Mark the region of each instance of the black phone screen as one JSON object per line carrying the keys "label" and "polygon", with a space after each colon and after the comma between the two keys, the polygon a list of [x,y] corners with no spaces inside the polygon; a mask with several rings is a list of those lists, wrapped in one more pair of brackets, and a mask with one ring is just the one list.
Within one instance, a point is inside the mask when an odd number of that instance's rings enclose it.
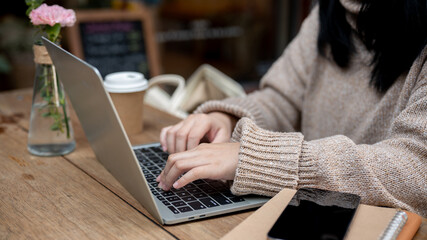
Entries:
{"label": "black phone screen", "polygon": [[354,194],[338,192],[309,188],[301,188],[296,193],[269,232],[267,236],[271,239],[299,240],[306,239],[338,240],[344,238],[356,210],[360,202],[360,197]]}

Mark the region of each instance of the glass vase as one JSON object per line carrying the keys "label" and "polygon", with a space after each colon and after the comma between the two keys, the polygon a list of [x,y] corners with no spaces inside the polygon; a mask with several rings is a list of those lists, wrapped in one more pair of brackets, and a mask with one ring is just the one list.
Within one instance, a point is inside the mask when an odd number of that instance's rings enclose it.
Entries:
{"label": "glass vase", "polygon": [[34,58],[36,70],[34,79],[33,94],[30,121],[27,147],[29,152],[34,155],[41,156],[53,156],[64,155],[71,152],[75,149],[75,142],[67,105],[65,92],[62,85],[57,76],[55,68],[44,46],[40,43],[34,45],[33,49],[35,58]]}

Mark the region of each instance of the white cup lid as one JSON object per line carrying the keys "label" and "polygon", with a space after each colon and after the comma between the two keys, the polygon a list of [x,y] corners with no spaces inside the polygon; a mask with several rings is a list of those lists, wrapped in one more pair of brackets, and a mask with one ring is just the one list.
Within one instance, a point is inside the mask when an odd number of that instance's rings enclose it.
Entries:
{"label": "white cup lid", "polygon": [[125,71],[123,72],[119,72],[113,73],[106,75],[104,82],[105,89],[109,92],[116,93],[124,93],[137,92],[141,91],[146,90],[148,86],[148,82],[145,78],[143,74],[138,72]]}

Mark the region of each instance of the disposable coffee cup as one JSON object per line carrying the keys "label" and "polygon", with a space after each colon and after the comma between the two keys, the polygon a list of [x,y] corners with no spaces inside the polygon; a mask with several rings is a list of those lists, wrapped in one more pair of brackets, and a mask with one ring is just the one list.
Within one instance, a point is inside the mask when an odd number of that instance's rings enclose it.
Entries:
{"label": "disposable coffee cup", "polygon": [[148,86],[148,82],[142,73],[136,72],[128,72],[117,72],[106,75],[104,82],[105,89],[108,91],[127,134],[131,135],[139,133],[143,130],[143,106],[144,96]]}

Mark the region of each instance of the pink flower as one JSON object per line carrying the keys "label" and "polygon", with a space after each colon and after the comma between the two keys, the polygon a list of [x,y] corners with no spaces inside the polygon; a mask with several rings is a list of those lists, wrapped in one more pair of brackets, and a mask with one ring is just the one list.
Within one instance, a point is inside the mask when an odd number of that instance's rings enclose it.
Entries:
{"label": "pink flower", "polygon": [[45,4],[41,4],[37,9],[32,10],[29,16],[31,21],[34,25],[44,25],[44,24],[48,25],[53,26],[57,23],[60,23],[61,27],[69,26],[68,27],[73,26],[76,20],[75,12],[72,10],[66,9],[62,7],[57,5],[49,6]]}

